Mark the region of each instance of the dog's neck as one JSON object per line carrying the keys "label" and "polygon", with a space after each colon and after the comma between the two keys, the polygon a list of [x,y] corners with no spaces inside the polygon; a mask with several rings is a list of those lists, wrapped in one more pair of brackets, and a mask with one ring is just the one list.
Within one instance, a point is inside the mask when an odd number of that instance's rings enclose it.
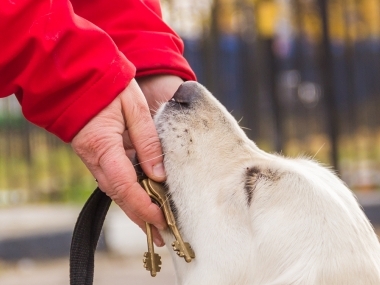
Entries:
{"label": "dog's neck", "polygon": [[[217,185],[209,185],[203,188],[199,195],[203,196],[204,203],[201,208],[196,204],[198,200],[192,200],[195,195],[185,196],[193,191],[200,191],[200,185],[193,184],[186,189],[186,192],[176,191],[173,195],[180,193],[181,197],[175,197],[178,219],[178,225],[185,241],[189,241],[195,252],[196,258],[187,264],[183,259],[178,257],[170,248],[177,275],[178,285],[195,284],[218,284],[222,285],[243,284],[249,284],[249,268],[252,263],[252,257],[248,247],[242,246],[245,244],[252,244],[252,235],[250,225],[250,220],[248,212],[233,204],[237,197],[240,193],[235,193],[233,188],[237,186],[235,181],[233,186],[221,179]],[[163,236],[167,245],[170,247],[174,237],[166,232]],[[211,191],[206,187],[214,187],[225,188],[225,191]],[[225,193],[225,195],[214,197],[213,193]],[[234,200],[227,195],[235,195]],[[229,215],[220,215],[225,212]],[[240,197],[243,201],[246,197]],[[188,209],[182,212],[181,209]],[[233,236],[229,233],[233,231]]]}

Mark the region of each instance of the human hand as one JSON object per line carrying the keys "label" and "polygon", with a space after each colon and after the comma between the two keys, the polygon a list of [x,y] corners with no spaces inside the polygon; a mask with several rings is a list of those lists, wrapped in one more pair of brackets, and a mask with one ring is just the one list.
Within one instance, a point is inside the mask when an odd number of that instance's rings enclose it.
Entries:
{"label": "human hand", "polygon": [[137,79],[139,85],[146,98],[148,104],[152,115],[154,115],[160,106],[164,103],[170,100],[179,87],[184,81],[179,77],[172,75],[151,75],[153,76],[148,76]]}
{"label": "human hand", "polygon": [[145,221],[155,226],[153,230],[154,241],[157,246],[162,246],[164,243],[156,228],[163,229],[167,226],[164,217],[158,206],[151,202],[150,198],[137,182],[136,173],[132,164],[126,155],[126,151],[123,144],[123,137],[127,137],[137,152],[142,168],[147,176],[156,181],[160,182],[165,180],[165,172],[162,162],[162,151],[155,127],[150,115],[148,105],[144,96],[135,80],[132,80],[126,89],[120,93],[116,99],[89,122],[73,139],[72,146],[74,150],[97,180],[100,188],[119,205],[132,221],[145,231]]}
{"label": "human hand", "polygon": [[[148,76],[137,79],[138,84],[143,92],[146,99],[152,115],[153,116],[161,105],[166,102],[170,100],[179,87],[184,81],[179,77],[171,75],[151,75],[153,76]],[[131,158],[135,157],[135,150],[128,133],[126,131],[123,135],[124,148],[125,148],[127,156]]]}

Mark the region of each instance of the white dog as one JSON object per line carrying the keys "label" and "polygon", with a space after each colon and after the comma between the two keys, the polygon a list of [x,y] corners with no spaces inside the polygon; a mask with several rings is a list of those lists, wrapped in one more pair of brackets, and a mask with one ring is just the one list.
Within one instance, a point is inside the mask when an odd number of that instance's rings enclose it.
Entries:
{"label": "white dog", "polygon": [[[329,170],[308,159],[290,159],[266,153],[249,140],[230,113],[201,85],[195,82],[186,82],[178,90],[172,100],[162,106],[154,118],[165,155],[164,164],[168,174],[167,181],[171,201],[182,236],[190,243],[197,256],[190,264],[173,254],[178,284],[183,285],[331,285],[380,285],[380,246],[372,227],[350,190]],[[167,232],[163,232],[164,239],[169,246],[174,238]]]}

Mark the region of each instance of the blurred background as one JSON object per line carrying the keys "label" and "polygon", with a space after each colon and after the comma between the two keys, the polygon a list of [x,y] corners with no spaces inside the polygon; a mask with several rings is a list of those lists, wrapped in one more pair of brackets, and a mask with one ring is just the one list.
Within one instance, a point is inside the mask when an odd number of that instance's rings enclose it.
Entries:
{"label": "blurred background", "polygon": [[[262,149],[293,157],[302,155],[312,157],[333,168],[357,195],[367,214],[376,227],[380,224],[380,115],[380,2],[375,0],[161,0],[164,18],[185,41],[185,55],[196,73],[200,83],[204,84],[232,113],[246,132]],[[72,227],[82,204],[96,186],[93,178],[74,154],[70,147],[51,135],[25,121],[15,97],[0,100],[0,284],[21,284],[22,276],[39,284],[49,268],[48,272],[64,272],[56,284],[67,284],[68,277],[66,261]],[[135,256],[136,243],[141,245],[141,255],[145,250],[145,239],[125,218],[117,209],[113,208],[101,242],[100,264],[114,264],[106,271],[116,276],[115,269],[120,268],[120,280],[127,280],[133,276],[135,260],[141,261],[140,255]],[[163,274],[163,284],[175,284],[169,259],[168,272]],[[158,283],[149,279],[141,279],[142,284]],[[149,276],[139,265],[137,271]],[[101,275],[96,284],[103,284]]]}

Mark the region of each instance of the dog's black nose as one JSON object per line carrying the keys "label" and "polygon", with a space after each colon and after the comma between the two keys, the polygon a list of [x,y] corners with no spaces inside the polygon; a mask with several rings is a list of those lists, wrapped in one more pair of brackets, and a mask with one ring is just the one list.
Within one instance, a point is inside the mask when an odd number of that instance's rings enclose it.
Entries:
{"label": "dog's black nose", "polygon": [[174,100],[179,103],[183,103],[186,104],[196,100],[196,99],[200,94],[201,91],[199,87],[197,82],[193,81],[189,81],[182,83],[178,89],[175,93],[173,97]]}

